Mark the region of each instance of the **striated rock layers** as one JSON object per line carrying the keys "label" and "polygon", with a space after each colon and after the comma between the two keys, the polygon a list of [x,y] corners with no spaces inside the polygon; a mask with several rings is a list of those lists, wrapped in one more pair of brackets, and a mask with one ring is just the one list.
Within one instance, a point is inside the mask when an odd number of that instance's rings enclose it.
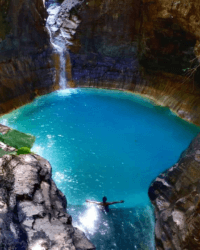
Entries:
{"label": "striated rock layers", "polygon": [[[66,58],[66,66],[68,85],[73,86],[113,88],[128,90],[148,96],[161,105],[167,106],[183,118],[196,124],[200,125],[200,98],[199,81],[200,69],[199,65],[200,51],[199,13],[200,5],[198,0],[182,0],[178,1],[170,0],[121,0],[117,1],[111,0],[77,0],[71,1],[65,0],[60,7],[52,11],[56,16],[50,15],[49,20],[52,36],[52,41],[65,42],[70,52],[65,54]],[[50,44],[50,38],[44,24],[48,15],[43,0],[0,0],[0,115],[29,101],[39,94],[46,93],[58,89],[61,67],[58,53],[53,52],[53,48]],[[53,8],[54,2],[50,0],[45,5]]]}
{"label": "striated rock layers", "polygon": [[200,5],[198,0],[184,0],[178,1],[170,0],[157,0],[153,1],[147,0],[121,0],[117,2],[113,0],[108,1],[104,0],[100,1],[96,0],[72,1],[65,0],[62,5],[58,14],[54,37],[63,37],[67,38],[70,56],[68,63],[67,69],[73,73],[69,77],[70,81],[75,82],[77,86],[86,87],[93,87],[114,88],[128,90],[148,96],[161,105],[167,106],[183,118],[196,124],[200,125],[200,101],[199,78],[200,72],[199,61],[200,51],[199,46],[200,42],[199,23],[200,18],[199,11]]}
{"label": "striated rock layers", "polygon": [[95,247],[90,243],[82,232],[72,226],[72,219],[66,212],[67,200],[60,190],[59,191],[51,177],[51,167],[48,161],[37,155],[29,154],[16,156],[10,155],[6,155],[0,158],[0,237],[0,248],[5,250],[10,249],[32,250],[36,249],[69,250],[78,250],[95,249]]}
{"label": "striated rock layers", "polygon": [[158,250],[168,249],[175,250],[196,250],[200,249],[200,170],[200,135],[198,135],[192,142],[187,150],[183,152],[177,164],[158,176],[154,182],[151,185],[149,189],[149,196],[155,207],[156,227],[155,225],[156,248]]}
{"label": "striated rock layers", "polygon": [[45,27],[45,18],[48,16],[44,6],[43,0],[2,0],[0,3],[0,114],[2,114],[26,103],[30,101],[39,94],[47,93],[56,89],[55,80],[55,74],[54,61],[52,57],[52,49],[50,45],[49,36]]}

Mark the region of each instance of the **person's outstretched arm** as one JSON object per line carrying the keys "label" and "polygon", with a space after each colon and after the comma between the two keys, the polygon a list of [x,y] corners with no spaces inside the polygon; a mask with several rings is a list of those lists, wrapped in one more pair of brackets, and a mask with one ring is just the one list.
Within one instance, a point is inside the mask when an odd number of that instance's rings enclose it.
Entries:
{"label": "person's outstretched arm", "polygon": [[101,205],[102,202],[93,201],[89,200],[84,200],[89,203],[93,203],[99,205]]}
{"label": "person's outstretched arm", "polygon": [[122,200],[120,201],[108,202],[107,201],[108,205],[110,205],[118,203],[124,203],[124,200]]}

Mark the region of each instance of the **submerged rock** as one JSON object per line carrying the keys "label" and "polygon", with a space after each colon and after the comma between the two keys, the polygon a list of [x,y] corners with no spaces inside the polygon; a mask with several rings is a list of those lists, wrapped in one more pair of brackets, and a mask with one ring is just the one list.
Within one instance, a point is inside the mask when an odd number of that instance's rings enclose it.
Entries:
{"label": "submerged rock", "polygon": [[88,241],[84,233],[78,229],[73,227],[71,216],[66,212],[67,202],[65,197],[61,191],[59,191],[51,177],[51,166],[48,161],[35,154],[28,154],[19,156],[7,155],[0,158],[0,229],[1,227],[0,237],[1,249],[28,249],[32,250],[37,249],[49,249],[56,250],[67,249],[72,250],[91,249],[95,249],[94,245]]}
{"label": "submerged rock", "polygon": [[194,249],[200,249],[200,171],[200,135],[198,135],[192,142],[187,150],[184,151],[179,160],[178,163],[158,176],[149,188],[149,196],[155,208],[156,225],[155,229],[156,249],[160,250],[173,249],[179,250]]}

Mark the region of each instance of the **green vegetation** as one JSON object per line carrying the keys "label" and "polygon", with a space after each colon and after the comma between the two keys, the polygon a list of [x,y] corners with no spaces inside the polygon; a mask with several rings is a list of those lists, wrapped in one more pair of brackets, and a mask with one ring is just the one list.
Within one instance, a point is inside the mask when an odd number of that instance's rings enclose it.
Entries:
{"label": "green vegetation", "polygon": [[19,150],[18,148],[17,155],[24,154],[30,154],[31,152],[30,148],[26,147],[21,147]]}
{"label": "green vegetation", "polygon": [[19,149],[23,147],[31,148],[33,145],[35,141],[35,137],[31,135],[25,134],[16,130],[9,130],[6,134],[2,135],[1,133],[0,136],[0,141],[1,141],[6,144],[17,149]]}

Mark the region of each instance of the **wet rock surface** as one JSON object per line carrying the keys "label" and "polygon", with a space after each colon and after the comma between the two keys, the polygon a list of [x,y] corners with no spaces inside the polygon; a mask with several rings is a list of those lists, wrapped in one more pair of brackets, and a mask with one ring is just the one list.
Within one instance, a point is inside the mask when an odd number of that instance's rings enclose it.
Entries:
{"label": "wet rock surface", "polygon": [[95,249],[94,245],[88,241],[84,233],[73,227],[71,216],[66,212],[67,202],[65,197],[60,190],[59,191],[51,177],[51,167],[48,161],[37,155],[29,154],[16,156],[10,155],[6,155],[0,158],[0,229],[1,227],[0,239],[1,249],[52,249],[56,250],[67,249],[72,250],[91,249]]}
{"label": "wet rock surface", "polygon": [[200,170],[200,134],[192,142],[188,148],[188,149],[183,152],[177,164],[158,176],[149,188],[149,196],[155,208],[155,212],[156,222],[155,229],[156,249],[160,250],[167,249],[181,250],[200,249]]}

